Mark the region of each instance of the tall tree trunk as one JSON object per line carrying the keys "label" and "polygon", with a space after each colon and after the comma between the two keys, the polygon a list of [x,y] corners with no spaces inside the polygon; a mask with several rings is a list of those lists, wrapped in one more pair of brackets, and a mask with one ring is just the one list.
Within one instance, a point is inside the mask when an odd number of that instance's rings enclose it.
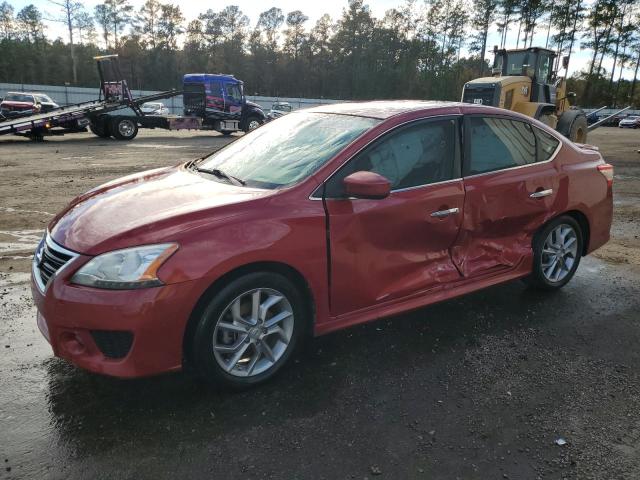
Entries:
{"label": "tall tree trunk", "polygon": [[75,53],[75,49],[73,37],[73,21],[71,9],[67,8],[67,22],[69,34],[69,39],[70,53],[72,64],[72,73],[73,83],[77,85],[77,61]]}
{"label": "tall tree trunk", "polygon": [[[613,104],[612,108],[616,108],[617,102],[617,100],[619,96],[620,87],[622,78],[622,74],[624,69],[624,60],[622,60],[621,63],[619,71],[618,80],[616,86],[615,93],[613,97]],[[626,47],[627,49],[626,42],[623,49],[622,59],[623,58],[624,59],[626,55]]]}
{"label": "tall tree trunk", "polygon": [[484,73],[485,67],[485,61],[486,47],[489,25],[489,19],[487,15],[485,26],[484,24],[483,29],[483,35],[481,52],[480,59],[481,64],[480,67],[480,76],[482,77]]}
{"label": "tall tree trunk", "polygon": [[[579,0],[577,4],[574,19],[573,27],[571,33],[568,52],[567,57],[568,55],[570,61],[571,56],[576,34],[577,28],[578,19],[580,18],[582,0]],[[568,63],[567,66],[568,69]]]}
{"label": "tall tree trunk", "polygon": [[634,100],[635,88],[637,83],[638,75],[640,64],[640,47],[638,47],[638,55],[636,60],[636,64],[634,73],[634,77],[632,83],[630,91],[630,100],[632,104]]}
{"label": "tall tree trunk", "polygon": [[547,32],[546,36],[545,47],[546,48],[548,48],[549,44],[550,32],[553,19],[553,15],[550,15]]}
{"label": "tall tree trunk", "polygon": [[[611,73],[609,83],[609,91],[611,91],[613,83],[618,56],[621,37],[619,33],[615,41],[615,48]],[[622,32],[624,24],[624,20],[626,11],[626,5],[621,14],[620,21],[620,33]]]}

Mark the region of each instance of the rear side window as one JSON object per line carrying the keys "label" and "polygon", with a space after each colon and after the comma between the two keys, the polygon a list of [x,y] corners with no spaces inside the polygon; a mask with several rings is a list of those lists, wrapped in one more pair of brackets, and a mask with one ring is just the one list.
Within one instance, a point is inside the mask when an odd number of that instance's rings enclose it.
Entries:
{"label": "rear side window", "polygon": [[553,155],[557,148],[560,142],[552,135],[538,128],[534,128],[537,139],[537,161],[541,162],[549,160]]}
{"label": "rear side window", "polygon": [[535,163],[536,159],[536,140],[531,126],[524,122],[499,118],[473,116],[468,118],[468,131],[467,138],[469,153],[466,159],[465,175],[471,175]]}
{"label": "rear side window", "polygon": [[391,189],[396,190],[420,186],[453,179],[459,176],[455,168],[458,154],[457,121],[453,119],[422,122],[390,132],[352,159],[327,182],[325,195],[330,198],[344,197],[342,181],[345,177],[357,171],[371,171],[386,177],[391,183]]}

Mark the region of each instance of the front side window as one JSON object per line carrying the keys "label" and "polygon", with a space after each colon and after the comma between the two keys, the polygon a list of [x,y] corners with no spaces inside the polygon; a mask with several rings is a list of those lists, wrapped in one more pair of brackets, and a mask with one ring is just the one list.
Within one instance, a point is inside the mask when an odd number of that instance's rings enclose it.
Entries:
{"label": "front side window", "polygon": [[448,180],[456,177],[455,166],[457,151],[457,122],[453,119],[422,122],[393,131],[366,149],[351,160],[327,182],[325,196],[331,198],[344,197],[343,178],[357,171],[370,171],[380,174],[390,181],[392,190],[415,187]]}
{"label": "front side window", "polygon": [[520,121],[489,117],[472,116],[468,118],[468,130],[467,134],[468,152],[465,168],[465,175],[471,175],[535,163],[536,159],[536,140],[530,125]]}
{"label": "front side window", "polygon": [[240,100],[242,96],[242,93],[239,85],[237,84],[227,84],[226,87],[228,96],[235,100]]}
{"label": "front side window", "polygon": [[291,185],[306,178],[359,136],[379,123],[378,119],[346,115],[303,112],[294,112],[269,123],[242,137],[208,157],[198,166],[208,169],[219,169],[246,182],[246,185],[261,188],[277,188]]}

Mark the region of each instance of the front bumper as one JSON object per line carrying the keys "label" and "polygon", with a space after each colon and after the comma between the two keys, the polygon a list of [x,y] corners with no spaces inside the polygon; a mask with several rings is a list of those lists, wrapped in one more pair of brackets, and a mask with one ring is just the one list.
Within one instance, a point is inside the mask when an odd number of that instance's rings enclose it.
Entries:
{"label": "front bumper", "polygon": [[[89,257],[79,256],[52,278],[43,292],[36,282],[32,271],[31,285],[33,298],[37,308],[37,323],[40,330],[51,345],[55,355],[91,372],[124,378],[148,376],[181,369],[183,357],[183,339],[188,319],[201,293],[193,281],[137,290],[104,290],[74,285],[69,282],[71,276]],[[126,334],[132,341],[121,358],[112,358],[113,351],[105,350],[104,333],[116,335]]]}

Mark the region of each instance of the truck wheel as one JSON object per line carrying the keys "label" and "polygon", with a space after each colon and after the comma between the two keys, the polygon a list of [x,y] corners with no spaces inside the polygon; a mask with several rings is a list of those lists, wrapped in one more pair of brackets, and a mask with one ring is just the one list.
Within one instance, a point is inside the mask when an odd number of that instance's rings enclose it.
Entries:
{"label": "truck wheel", "polygon": [[118,140],[131,140],[135,138],[138,133],[138,126],[136,121],[128,117],[116,117],[112,120],[111,127],[111,131],[114,137]]}
{"label": "truck wheel", "polygon": [[557,131],[574,142],[579,143],[585,143],[587,139],[588,125],[586,116],[582,110],[568,110],[562,114],[558,122]]}
{"label": "truck wheel", "polygon": [[247,120],[245,131],[246,132],[248,132],[256,129],[261,126],[262,122],[260,118],[256,116],[250,116]]}
{"label": "truck wheel", "polygon": [[90,123],[89,128],[93,134],[99,137],[104,138],[108,138],[111,136],[108,123],[103,121],[98,121],[95,123]]}

